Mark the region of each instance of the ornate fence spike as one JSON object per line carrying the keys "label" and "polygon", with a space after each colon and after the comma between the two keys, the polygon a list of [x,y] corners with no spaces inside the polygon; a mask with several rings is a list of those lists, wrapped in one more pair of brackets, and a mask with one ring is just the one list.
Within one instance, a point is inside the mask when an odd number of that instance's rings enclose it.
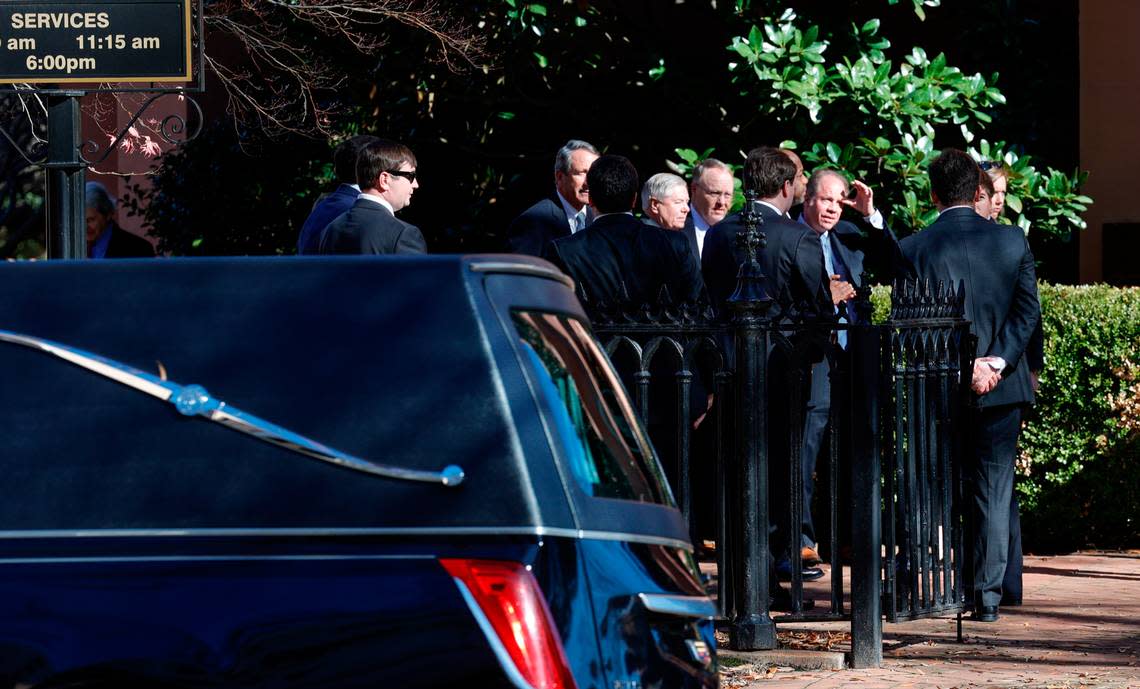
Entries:
{"label": "ornate fence spike", "polygon": [[771,300],[765,289],[763,273],[757,259],[757,250],[766,247],[766,235],[760,228],[764,221],[757,209],[757,192],[748,189],[745,193],[745,205],[741,217],[744,226],[743,231],[736,233],[735,244],[744,256],[737,275],[737,284],[734,292],[728,301],[732,303],[769,303]]}
{"label": "ornate fence spike", "polygon": [[868,274],[865,271],[860,274],[860,285],[856,290],[856,295],[851,304],[854,310],[855,314],[848,314],[848,321],[852,320],[852,315],[859,323],[870,323],[872,319],[873,308],[873,304],[871,300],[872,290]]}

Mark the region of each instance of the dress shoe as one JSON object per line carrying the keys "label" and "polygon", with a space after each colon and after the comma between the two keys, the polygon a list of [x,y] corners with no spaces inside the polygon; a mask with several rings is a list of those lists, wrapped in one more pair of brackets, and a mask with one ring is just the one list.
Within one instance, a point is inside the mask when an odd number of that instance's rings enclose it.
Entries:
{"label": "dress shoe", "polygon": [[987,606],[983,605],[975,607],[972,617],[973,620],[981,622],[995,622],[999,619],[998,610],[998,606]]}
{"label": "dress shoe", "polygon": [[1016,597],[1007,595],[1003,595],[1003,596],[1000,602],[1000,606],[1005,607],[1014,607],[1022,605],[1022,599],[1020,596]]}
{"label": "dress shoe", "polygon": [[801,549],[801,559],[804,567],[814,567],[820,565],[823,561],[815,547],[809,546],[803,546]]}
{"label": "dress shoe", "polygon": [[[778,578],[782,581],[790,581],[792,577],[792,572],[791,563],[789,558],[784,557],[776,561],[775,567]],[[801,570],[801,576],[803,581],[813,581],[822,578],[824,574],[823,570],[817,567],[809,567],[805,564]]]}

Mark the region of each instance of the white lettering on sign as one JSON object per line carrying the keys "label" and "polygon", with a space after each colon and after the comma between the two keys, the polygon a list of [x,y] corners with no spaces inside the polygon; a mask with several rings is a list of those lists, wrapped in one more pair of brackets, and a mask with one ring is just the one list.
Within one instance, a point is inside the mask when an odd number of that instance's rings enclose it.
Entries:
{"label": "white lettering on sign", "polygon": [[76,12],[68,13],[64,12],[48,13],[26,12],[22,13],[14,13],[11,18],[11,28],[16,29],[61,28],[106,28],[110,26],[109,15],[105,12],[88,12],[84,13]]}

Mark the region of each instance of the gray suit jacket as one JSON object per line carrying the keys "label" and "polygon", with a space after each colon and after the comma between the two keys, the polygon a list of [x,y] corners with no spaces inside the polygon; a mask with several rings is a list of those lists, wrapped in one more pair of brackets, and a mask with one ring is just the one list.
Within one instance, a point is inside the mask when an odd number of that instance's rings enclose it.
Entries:
{"label": "gray suit jacket", "polygon": [[366,199],[358,198],[349,210],[332,221],[320,236],[319,253],[324,254],[419,254],[426,253],[426,243],[418,228],[397,218],[383,206]]}

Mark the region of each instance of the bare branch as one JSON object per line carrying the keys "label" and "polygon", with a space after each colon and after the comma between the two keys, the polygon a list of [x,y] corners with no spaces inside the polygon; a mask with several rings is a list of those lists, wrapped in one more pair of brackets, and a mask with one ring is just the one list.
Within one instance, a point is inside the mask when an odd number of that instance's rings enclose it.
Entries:
{"label": "bare branch", "polygon": [[211,55],[205,61],[229,96],[229,110],[237,122],[256,126],[269,134],[287,132],[328,136],[336,114],[336,92],[347,83],[346,67],[337,65],[326,56],[337,50],[375,59],[385,43],[382,26],[392,22],[411,28],[431,40],[437,60],[453,71],[477,65],[484,54],[484,39],[467,24],[449,15],[436,0],[220,0],[207,4],[205,21],[214,36],[225,35],[234,41],[246,59],[245,64],[228,64]]}

